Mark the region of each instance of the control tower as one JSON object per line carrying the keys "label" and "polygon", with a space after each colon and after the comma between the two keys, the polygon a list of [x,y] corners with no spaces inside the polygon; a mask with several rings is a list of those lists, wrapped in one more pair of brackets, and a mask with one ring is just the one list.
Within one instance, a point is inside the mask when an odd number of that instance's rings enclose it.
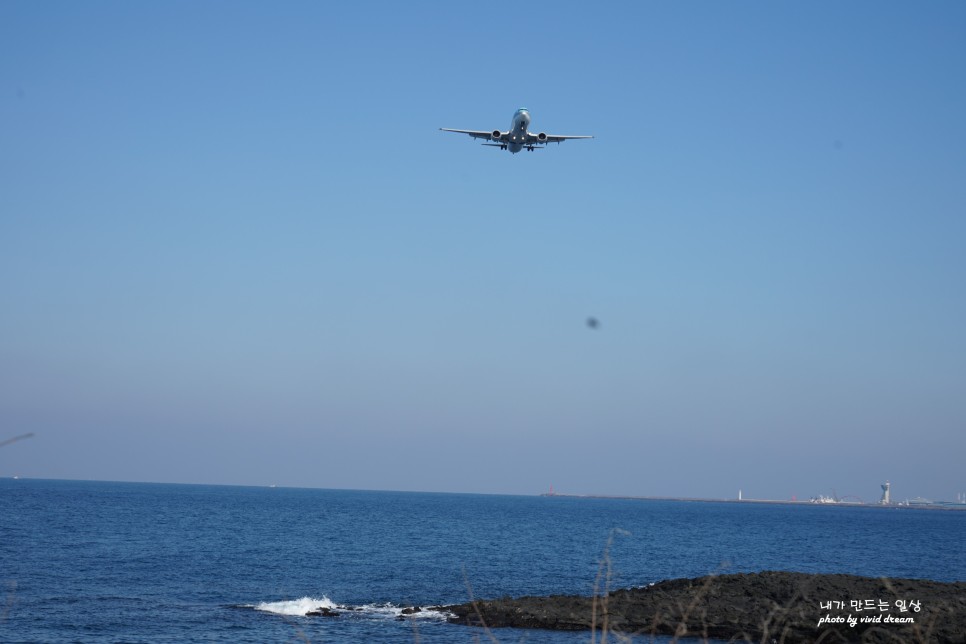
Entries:
{"label": "control tower", "polygon": [[879,504],[887,505],[891,503],[890,498],[890,482],[886,481],[881,487],[883,493]]}

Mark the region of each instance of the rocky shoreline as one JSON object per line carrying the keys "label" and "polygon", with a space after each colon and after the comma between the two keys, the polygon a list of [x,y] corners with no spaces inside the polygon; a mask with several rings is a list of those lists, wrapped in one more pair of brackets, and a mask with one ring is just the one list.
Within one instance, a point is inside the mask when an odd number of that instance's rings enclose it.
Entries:
{"label": "rocky shoreline", "polygon": [[849,575],[766,572],[670,580],[639,588],[615,591],[599,597],[562,596],[507,598],[440,607],[452,614],[449,622],[491,628],[509,627],[560,630],[605,630],[619,634],[665,635],[756,642],[928,642],[966,644],[966,582],[945,583],[926,580],[871,578]]}

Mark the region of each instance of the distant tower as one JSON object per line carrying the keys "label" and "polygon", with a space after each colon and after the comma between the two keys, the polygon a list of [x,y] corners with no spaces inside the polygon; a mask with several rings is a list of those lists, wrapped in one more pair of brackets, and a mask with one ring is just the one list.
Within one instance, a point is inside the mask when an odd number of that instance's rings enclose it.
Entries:
{"label": "distant tower", "polygon": [[739,489],[738,496],[738,500],[741,501],[742,499],[742,491],[743,490]]}
{"label": "distant tower", "polygon": [[881,496],[880,504],[887,505],[891,503],[890,498],[890,482],[886,481],[881,487],[883,491],[882,498]]}

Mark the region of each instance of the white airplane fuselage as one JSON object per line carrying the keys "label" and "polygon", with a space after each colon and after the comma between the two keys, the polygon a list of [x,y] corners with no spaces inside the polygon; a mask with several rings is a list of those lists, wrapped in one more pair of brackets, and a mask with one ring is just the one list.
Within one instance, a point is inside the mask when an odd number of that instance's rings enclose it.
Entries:
{"label": "white airplane fuselage", "polygon": [[522,150],[527,140],[528,129],[530,122],[530,116],[527,110],[521,108],[515,112],[511,122],[511,127],[506,140],[507,150],[514,154]]}

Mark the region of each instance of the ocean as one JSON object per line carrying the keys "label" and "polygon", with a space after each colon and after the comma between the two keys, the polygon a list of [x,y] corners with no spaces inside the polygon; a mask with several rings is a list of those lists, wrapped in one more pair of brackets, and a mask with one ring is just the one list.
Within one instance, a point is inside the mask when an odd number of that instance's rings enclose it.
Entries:
{"label": "ocean", "polygon": [[[592,593],[605,552],[611,566],[610,588],[640,586],[665,579],[716,573],[778,570],[951,580],[966,580],[966,512],[817,505],[787,505],[216,486],[0,479],[0,642],[463,642],[490,641],[481,629],[447,624],[438,614],[426,611],[403,617],[402,609],[506,596]],[[500,629],[492,633],[502,642],[590,642],[589,634]],[[306,617],[304,612],[324,606],[345,608],[338,617]]]}

